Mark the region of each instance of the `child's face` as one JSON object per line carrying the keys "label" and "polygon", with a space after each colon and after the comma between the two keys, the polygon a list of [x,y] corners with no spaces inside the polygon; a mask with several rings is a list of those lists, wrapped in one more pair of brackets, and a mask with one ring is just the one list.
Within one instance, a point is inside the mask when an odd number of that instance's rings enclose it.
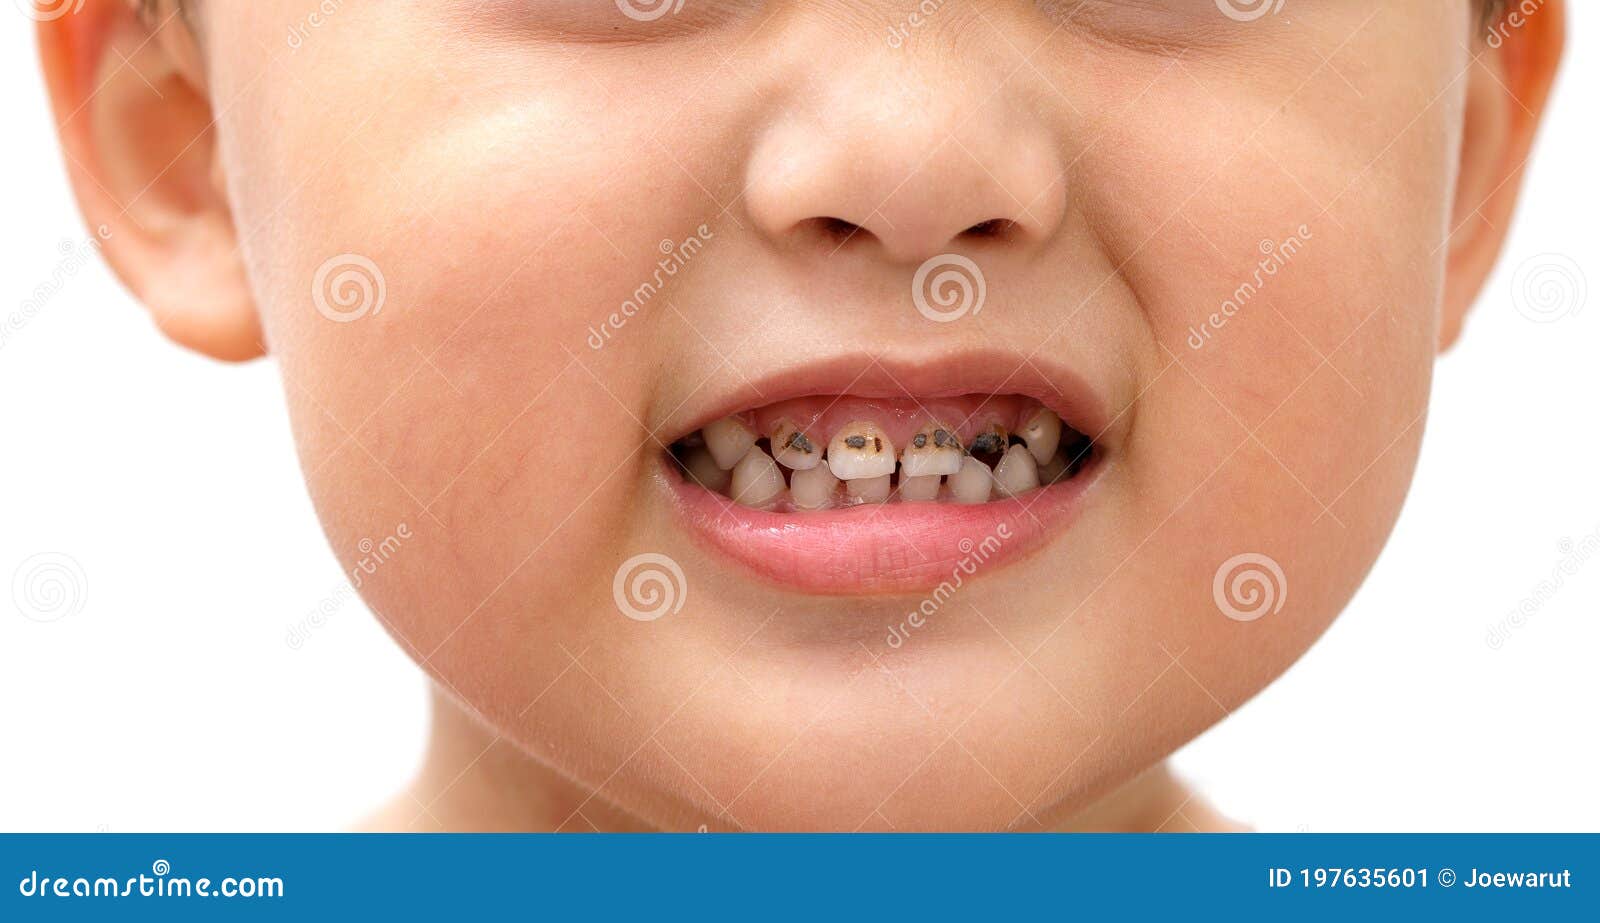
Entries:
{"label": "child's face", "polygon": [[[648,820],[675,827],[1028,827],[1056,822],[1187,741],[1285,670],[1341,610],[1374,561],[1406,493],[1423,427],[1432,360],[1481,276],[1450,236],[1479,202],[1457,203],[1468,163],[1475,14],[1468,3],[1290,2],[933,3],[536,0],[330,4],[312,20],[301,0],[215,4],[202,15],[221,175],[268,348],[280,361],[305,474],[333,546],[402,646],[509,741]],[[828,512],[746,509],[681,478],[667,448],[734,411],[762,422],[837,406],[828,428],[868,416],[904,443],[917,418],[999,414],[1014,429],[1042,403],[1095,441],[1087,466],[1063,483],[988,506],[898,503]],[[983,303],[952,320],[912,285],[920,267],[945,253],[967,256],[983,279]],[[664,575],[682,608],[644,622],[622,612],[651,608],[628,578],[642,569]],[[363,291],[339,274],[352,268],[383,284]],[[386,554],[370,548],[402,527],[411,535]]]}

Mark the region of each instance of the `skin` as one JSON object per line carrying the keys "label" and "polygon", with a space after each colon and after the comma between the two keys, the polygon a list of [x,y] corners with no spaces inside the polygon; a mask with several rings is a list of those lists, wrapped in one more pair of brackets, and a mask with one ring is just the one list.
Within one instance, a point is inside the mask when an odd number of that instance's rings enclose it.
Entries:
{"label": "skin", "polygon": [[[1471,3],[1300,2],[1247,24],[1226,19],[1213,3],[948,3],[891,42],[904,2],[699,2],[645,24],[602,2],[346,3],[309,26],[306,2],[216,0],[184,17],[95,0],[39,27],[43,59],[70,171],[89,225],[109,228],[104,254],[168,336],[217,358],[277,357],[307,483],[334,551],[350,569],[403,523],[411,536],[361,583],[364,600],[437,685],[434,744],[418,781],[373,826],[418,829],[1187,829],[1225,826],[1160,768],[1165,757],[1267,685],[1307,649],[1345,605],[1383,545],[1413,474],[1436,352],[1453,341],[1500,247],[1563,42],[1563,4],[1554,0],[1491,49]],[[1110,459],[1078,521],[1043,552],[980,577],[898,649],[884,639],[918,599],[812,597],[767,586],[691,542],[667,506],[656,468],[661,447],[748,378],[849,348],[916,357],[969,347],[1041,351],[1092,383],[1117,419],[1104,438]],[[919,263],[945,251],[970,255],[988,278],[988,306],[958,323],[931,325],[910,309],[909,282]],[[619,564],[642,551],[668,554],[685,572],[686,608],[654,623],[621,618],[610,589]],[[1248,551],[1270,556],[1288,584],[1283,609],[1245,623],[1220,614],[1212,580],[1223,560]],[[312,291],[320,266],[347,252],[368,257],[385,278],[384,307],[346,324],[319,314]],[[597,351],[585,340],[656,268],[659,241],[689,238],[703,224],[714,234],[703,251]],[[1197,350],[1188,340],[1257,269],[1260,242],[1303,237],[1299,252]],[[991,218],[1014,222],[998,234],[963,233]],[[843,239],[820,218],[860,226]]]}

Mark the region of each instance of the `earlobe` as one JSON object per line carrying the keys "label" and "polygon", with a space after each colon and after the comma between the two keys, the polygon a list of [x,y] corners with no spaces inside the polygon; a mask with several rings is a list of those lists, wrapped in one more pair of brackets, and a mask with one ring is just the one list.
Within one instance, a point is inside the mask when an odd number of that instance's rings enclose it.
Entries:
{"label": "earlobe", "polygon": [[1446,279],[1439,330],[1439,350],[1446,350],[1458,339],[1467,314],[1501,252],[1521,187],[1523,174],[1565,44],[1563,0],[1542,0],[1532,12],[1517,12],[1514,21],[1506,11],[1485,26],[1475,41],[1468,79],[1457,185],[1447,254]]}
{"label": "earlobe", "polygon": [[39,24],[40,55],[71,182],[87,223],[98,230],[103,252],[115,272],[148,308],[157,326],[176,342],[217,359],[244,360],[264,355],[265,345],[218,166],[213,116],[185,23],[171,13],[149,22],[124,0],[91,0],[75,12]]}

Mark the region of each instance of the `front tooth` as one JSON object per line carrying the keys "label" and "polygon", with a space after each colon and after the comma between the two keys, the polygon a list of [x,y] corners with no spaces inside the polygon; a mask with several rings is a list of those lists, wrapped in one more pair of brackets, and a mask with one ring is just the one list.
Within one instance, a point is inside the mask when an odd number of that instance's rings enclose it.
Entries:
{"label": "front tooth", "polygon": [[959,438],[951,431],[933,424],[928,424],[915,434],[902,452],[901,463],[901,477],[917,477],[955,475],[961,468],[962,451]]}
{"label": "front tooth", "polygon": [[994,482],[993,474],[989,468],[977,459],[966,457],[962,459],[961,469],[948,479],[952,497],[960,504],[980,504],[988,501]]}
{"label": "front tooth", "polygon": [[899,495],[901,500],[915,502],[932,501],[937,498],[942,478],[938,475],[916,476],[906,476],[904,463],[902,466],[902,474],[899,484]]}
{"label": "front tooth", "polygon": [[1022,445],[1012,445],[1006,452],[994,469],[994,477],[998,492],[1003,496],[1013,497],[1039,487],[1040,483],[1037,463],[1028,448]]}
{"label": "front tooth", "polygon": [[733,469],[744,457],[757,440],[757,434],[742,421],[734,417],[726,417],[704,427],[702,431],[706,445],[718,467],[726,470]]}
{"label": "front tooth", "polygon": [[828,509],[833,505],[833,498],[839,482],[826,464],[820,464],[812,468],[795,471],[791,478],[790,490],[792,499],[796,507],[808,510]]}
{"label": "front tooth", "polygon": [[886,474],[876,477],[849,479],[845,481],[846,491],[852,501],[858,503],[882,503],[887,501],[890,493],[890,475]]}
{"label": "front tooth", "polygon": [[1046,408],[1040,408],[1023,425],[1018,433],[1038,465],[1045,465],[1054,456],[1060,443],[1063,429],[1061,420],[1057,414]]}
{"label": "front tooth", "polygon": [[758,447],[752,447],[732,470],[731,494],[734,501],[745,506],[761,508],[769,507],[783,495],[785,484],[781,471],[771,457]]}
{"label": "front tooth", "polygon": [[998,424],[992,424],[989,428],[975,437],[969,446],[968,451],[975,455],[997,455],[1005,451],[1009,441],[1009,437],[1006,429]]}
{"label": "front tooth", "polygon": [[729,472],[718,466],[709,451],[702,445],[690,448],[685,454],[682,464],[691,480],[712,491],[726,492],[732,478]]}
{"label": "front tooth", "polygon": [[822,449],[801,430],[790,421],[784,420],[775,427],[770,439],[775,460],[781,464],[795,471],[810,470],[818,466],[822,459]]}
{"label": "front tooth", "polygon": [[896,450],[884,430],[876,424],[869,421],[856,421],[847,425],[834,435],[828,447],[827,460],[835,476],[843,480],[874,479],[890,475],[894,472],[896,463]]}
{"label": "front tooth", "polygon": [[1068,466],[1067,458],[1059,450],[1049,461],[1039,467],[1038,474],[1041,484],[1053,484],[1065,474]]}

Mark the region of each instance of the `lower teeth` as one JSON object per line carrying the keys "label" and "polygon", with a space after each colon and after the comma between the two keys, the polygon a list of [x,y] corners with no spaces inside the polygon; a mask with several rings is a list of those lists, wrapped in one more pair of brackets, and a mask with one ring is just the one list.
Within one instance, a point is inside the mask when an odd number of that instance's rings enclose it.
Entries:
{"label": "lower teeth", "polygon": [[[1075,477],[1095,455],[1091,439],[1063,424],[1051,411],[1040,409],[1019,434],[1008,434],[996,427],[982,433],[965,449],[951,432],[929,424],[905,449],[916,475],[905,475],[906,463],[879,427],[867,422],[852,423],[830,441],[819,440],[784,423],[770,436],[756,434],[738,418],[725,418],[673,445],[671,452],[686,479],[745,506],[778,511],[816,511],[856,505],[895,502],[944,502],[976,504],[1020,496]],[[854,477],[840,480],[836,467],[842,466]],[[1046,450],[1054,453],[1041,464],[1036,458]],[[942,450],[957,456],[946,459],[933,450]],[[937,432],[937,446],[929,439]]]}

